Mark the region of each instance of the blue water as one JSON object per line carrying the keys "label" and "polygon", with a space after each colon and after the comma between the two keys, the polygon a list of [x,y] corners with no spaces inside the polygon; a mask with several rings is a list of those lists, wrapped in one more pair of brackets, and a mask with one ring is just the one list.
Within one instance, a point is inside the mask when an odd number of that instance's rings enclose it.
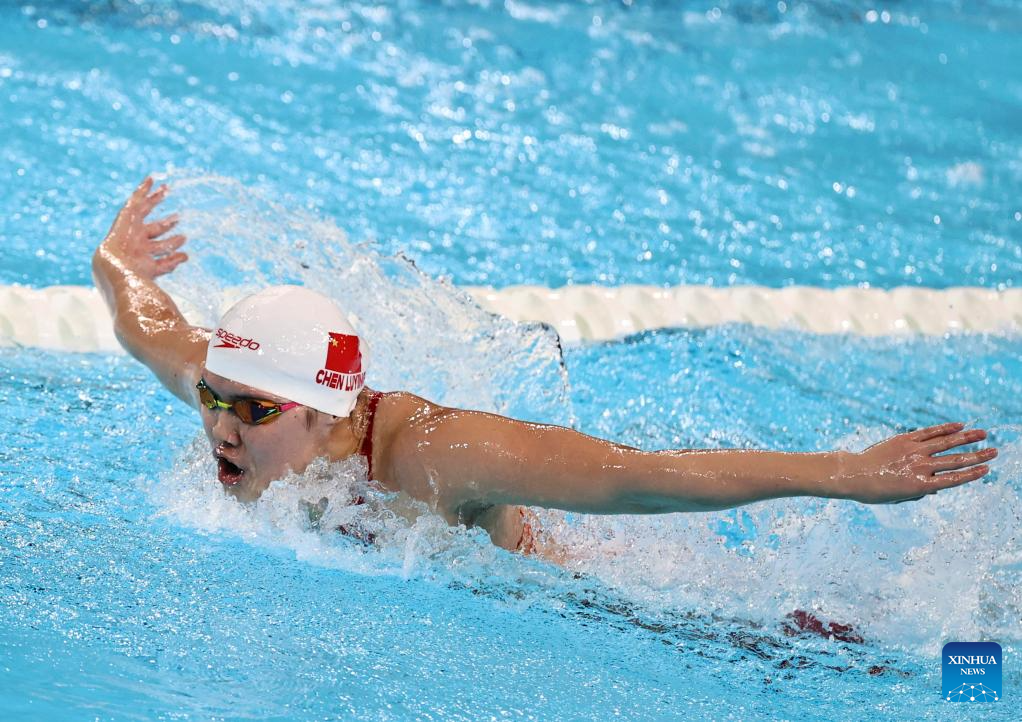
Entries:
{"label": "blue water", "polygon": [[[1021,512],[1016,478],[1008,491],[1004,479],[921,505],[870,509],[839,503],[834,516],[812,502],[753,507],[744,514],[564,522],[595,547],[616,548],[617,560],[576,564],[583,579],[491,549],[485,540],[466,533],[449,545],[424,535],[409,567],[407,543],[391,542],[370,553],[287,520],[226,523],[231,507],[181,510],[206,489],[215,489],[214,471],[203,453],[186,450],[183,470],[180,443],[197,435],[197,423],[134,362],[122,358],[4,350],[4,449],[0,451],[2,624],[3,706],[17,718],[64,719],[67,706],[108,719],[166,716],[304,718],[327,715],[373,719],[474,719],[508,715],[527,719],[660,718],[804,718],[808,703],[819,717],[859,719],[865,709],[915,718],[957,718],[939,698],[937,651],[930,643],[961,631],[1003,641],[1009,661],[1018,650],[1019,572],[1015,531],[989,532],[990,547],[963,534],[978,524],[1002,524]],[[935,376],[953,379],[959,370],[940,343],[849,341],[867,359],[856,366],[888,394],[869,403],[851,379],[829,388],[830,410],[821,410],[818,385],[775,384],[781,397],[770,413],[750,413],[764,374],[783,376],[788,352],[804,354],[832,379],[849,363],[812,336],[770,334],[734,327],[707,333],[650,334],[616,346],[577,348],[566,355],[582,428],[653,448],[702,444],[725,428],[723,443],[760,444],[765,436],[785,448],[827,448],[846,437],[848,414],[869,421],[861,406],[911,424],[934,419],[916,400]],[[1018,401],[1000,410],[989,398],[1022,398],[1019,374],[988,390],[1000,365],[1022,353],[1020,342],[990,339],[969,355],[973,372],[955,381],[957,402],[947,404],[948,415],[976,414],[1017,440]],[[815,604],[864,630],[872,641],[864,646],[788,637],[780,631],[784,610]],[[984,607],[947,621],[979,581],[992,585]],[[687,358],[695,346],[694,370],[680,381],[662,357]],[[825,531],[831,542],[792,532],[783,516]],[[758,523],[763,550],[731,544]],[[947,569],[969,572],[934,585],[931,576]],[[1005,666],[1005,690],[1018,686],[1017,668]],[[606,385],[606,373],[641,384]],[[806,426],[801,406],[811,408],[817,426]],[[784,536],[770,552],[769,528]],[[814,574],[821,570],[831,578],[823,589]],[[990,718],[1011,719],[1005,704]]]}
{"label": "blue water", "polygon": [[743,2],[436,3],[407,0],[379,7],[323,2],[71,0],[0,4],[0,120],[3,124],[0,282],[88,283],[88,252],[107,229],[117,203],[143,174],[172,166],[203,169],[285,194],[339,221],[354,237],[375,239],[386,251],[409,250],[426,270],[464,284],[675,283],[845,285],[1012,286],[1022,274],[1022,79],[1022,15],[1016,2]]}
{"label": "blue water", "polygon": [[[375,496],[354,514],[378,532],[379,547],[365,550],[310,522],[306,505],[358,481],[358,469],[344,463],[277,484],[251,509],[222,498],[196,418],[128,357],[0,348],[0,710],[13,719],[213,719],[785,719],[893,717],[954,720],[976,712],[940,701],[939,649],[946,640],[997,639],[1005,648],[1004,701],[983,717],[1012,720],[1022,625],[1022,570],[1017,526],[1022,510],[1022,341],[1016,336],[868,339],[733,327],[646,333],[617,342],[561,348],[548,328],[514,325],[485,314],[433,276],[464,283],[681,283],[1011,285],[1020,273],[1019,8],[1011,3],[786,4],[614,3],[403,3],[382,9],[322,2],[113,2],[0,5],[0,123],[5,130],[0,201],[0,283],[88,283],[88,257],[126,191],[149,170],[168,171],[194,259],[165,282],[208,320],[233,287],[292,280],[335,292],[357,316],[371,343],[375,387],[410,389],[441,401],[565,424],[647,449],[734,446],[808,450],[863,447],[904,428],[959,418],[990,429],[1003,454],[991,479],[914,504],[876,507],[791,499],[718,514],[603,518],[543,512],[542,525],[576,552],[565,570],[494,549],[481,533],[448,527],[407,500]],[[857,627],[865,645],[785,634],[786,614],[797,608]]]}

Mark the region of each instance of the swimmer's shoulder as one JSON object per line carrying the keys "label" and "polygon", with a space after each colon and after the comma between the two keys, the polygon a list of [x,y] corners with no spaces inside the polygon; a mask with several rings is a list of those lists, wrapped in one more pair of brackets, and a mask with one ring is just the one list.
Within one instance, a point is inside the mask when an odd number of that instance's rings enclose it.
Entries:
{"label": "swimmer's shoulder", "polygon": [[425,489],[407,488],[410,484],[417,487],[422,480],[421,474],[411,472],[417,471],[415,439],[419,438],[419,431],[450,409],[407,391],[383,392],[377,405],[374,423],[373,443],[381,481],[390,482],[417,497],[421,498]]}
{"label": "swimmer's shoulder", "polygon": [[417,419],[427,417],[442,411],[444,407],[407,391],[388,391],[384,392],[375,392],[381,395],[377,407],[376,423],[387,427],[403,425],[408,422],[414,423]]}
{"label": "swimmer's shoulder", "polygon": [[444,411],[445,407],[406,391],[383,392],[376,407],[375,420],[374,443],[379,444],[381,449],[389,449],[395,440],[399,439],[402,432],[425,422]]}

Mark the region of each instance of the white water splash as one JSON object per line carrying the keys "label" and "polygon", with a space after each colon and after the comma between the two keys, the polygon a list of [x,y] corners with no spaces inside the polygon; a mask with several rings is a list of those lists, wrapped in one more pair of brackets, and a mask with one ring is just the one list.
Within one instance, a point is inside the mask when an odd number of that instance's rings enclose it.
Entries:
{"label": "white water splash", "polygon": [[[852,625],[870,642],[934,655],[949,634],[1013,641],[1022,639],[1022,571],[1016,528],[1022,505],[1017,490],[1005,482],[973,484],[912,503],[866,507],[849,502],[814,500],[781,500],[747,507],[748,521],[758,527],[754,542],[729,547],[718,526],[730,517],[723,514],[677,514],[662,516],[583,516],[539,509],[542,536],[566,550],[565,568],[496,549],[483,531],[450,526],[423,504],[400,494],[382,494],[367,485],[364,462],[358,457],[330,464],[318,460],[304,473],[274,482],[257,502],[241,505],[222,491],[202,440],[196,440],[173,469],[150,490],[162,514],[206,533],[229,533],[256,545],[289,548],[302,561],[361,573],[457,582],[493,591],[514,604],[559,605],[558,593],[573,589],[572,572],[600,581],[610,595],[653,612],[683,612],[746,620],[775,629],[797,608],[811,611],[822,619]],[[1002,477],[1017,479],[1022,463],[1021,441],[1004,449]],[[366,547],[335,531],[341,525],[374,535],[375,543]],[[1000,550],[993,557],[977,558],[976,548]],[[351,506],[351,498],[362,495],[367,503]]]}
{"label": "white water splash", "polygon": [[[383,493],[368,482],[365,459],[357,455],[333,463],[318,458],[301,474],[292,473],[271,483],[257,501],[243,503],[226,493],[216,477],[216,469],[204,438],[196,437],[171,469],[149,484],[147,491],[158,510],[157,516],[169,517],[181,524],[208,534],[226,534],[260,546],[289,549],[302,561],[358,573],[432,577],[467,566],[491,573],[495,563],[503,563],[509,571],[516,565],[510,554],[493,546],[485,531],[450,525],[425,504],[400,493]],[[365,503],[351,503],[359,496]],[[350,533],[337,531],[344,526]]]}
{"label": "white water splash", "polygon": [[[652,608],[678,608],[777,625],[796,608],[811,611],[822,619],[853,625],[866,639],[932,656],[949,637],[1022,641],[1022,553],[1019,542],[1019,520],[1022,516],[1019,482],[1022,477],[1022,440],[1001,447],[997,480],[946,490],[914,503],[862,506],[853,502],[792,499],[766,502],[743,508],[748,523],[756,525],[755,539],[740,546],[728,545],[718,526],[731,521],[731,514],[678,514],[661,517],[579,517],[553,512],[541,512],[544,529],[575,552],[568,567],[596,577]],[[884,430],[856,434],[859,441],[885,438]]]}
{"label": "white water splash", "polygon": [[551,327],[538,323],[518,324],[483,310],[468,295],[444,281],[428,277],[406,256],[383,257],[370,242],[354,243],[333,222],[307,214],[293,201],[275,199],[229,178],[172,173],[167,180],[172,189],[167,210],[178,209],[190,260],[160,282],[176,297],[186,299],[191,321],[210,326],[237,296],[279,283],[300,284],[330,296],[347,312],[372,352],[367,384],[374,388],[407,390],[443,404],[520,416],[532,414],[552,423],[571,424],[574,420],[558,336]]}

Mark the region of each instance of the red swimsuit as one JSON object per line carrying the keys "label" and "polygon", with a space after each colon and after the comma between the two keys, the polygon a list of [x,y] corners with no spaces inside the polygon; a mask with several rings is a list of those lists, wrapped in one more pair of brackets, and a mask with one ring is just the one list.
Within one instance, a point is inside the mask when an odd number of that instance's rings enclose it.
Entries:
{"label": "red swimsuit", "polygon": [[368,476],[369,480],[373,480],[372,462],[372,441],[376,409],[379,401],[383,397],[384,393],[377,391],[373,391],[368,402],[367,411],[368,419],[365,436],[359,452],[362,455],[366,457],[368,468]]}
{"label": "red swimsuit", "polygon": [[[384,394],[375,390],[371,395],[367,406],[368,419],[365,436],[360,449],[358,453],[366,457],[368,469],[368,480],[373,480],[372,463],[372,439],[377,405]],[[350,528],[346,525],[338,525],[338,531],[367,545],[374,543],[376,536],[372,533]],[[359,495],[351,503],[355,505],[365,504],[364,496]]]}

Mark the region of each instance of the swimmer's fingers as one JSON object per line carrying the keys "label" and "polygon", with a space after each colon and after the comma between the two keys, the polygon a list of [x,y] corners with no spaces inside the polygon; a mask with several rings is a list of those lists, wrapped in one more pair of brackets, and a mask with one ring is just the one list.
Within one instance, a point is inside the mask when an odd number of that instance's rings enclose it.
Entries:
{"label": "swimmer's fingers", "polygon": [[179,252],[164,256],[155,260],[155,268],[154,275],[157,276],[166,274],[172,272],[179,265],[187,260],[188,256],[184,252]]}
{"label": "swimmer's fingers", "polygon": [[939,491],[964,484],[979,479],[989,472],[989,467],[984,465],[956,471],[932,475],[924,480],[921,489],[926,492],[921,495],[889,502],[893,504],[897,504],[921,500],[927,496],[934,495]]}
{"label": "swimmer's fingers", "polygon": [[945,489],[964,484],[978,479],[986,475],[991,470],[986,464],[963,470],[943,473],[934,475],[928,485],[936,484],[938,486],[927,493],[934,493],[939,490]]}
{"label": "swimmer's fingers", "polygon": [[998,452],[996,448],[992,447],[973,452],[958,454],[932,457],[931,461],[934,471],[945,471],[969,467],[989,461],[996,457]]}
{"label": "swimmer's fingers", "polygon": [[982,429],[969,429],[959,432],[940,436],[921,442],[924,449],[927,453],[933,454],[945,451],[961,446],[977,442],[986,439],[987,435],[986,431]]}
{"label": "swimmer's fingers", "polygon": [[910,440],[921,442],[941,437],[958,432],[964,429],[964,424],[957,422],[950,422],[920,429],[908,433]]}
{"label": "swimmer's fingers", "polygon": [[151,188],[154,182],[152,176],[147,176],[136,188],[131,195],[130,200],[141,201],[148,197]]}
{"label": "swimmer's fingers", "polygon": [[165,256],[171,254],[183,245],[186,241],[186,236],[178,234],[159,241],[153,242],[150,247],[150,253],[154,256]]}
{"label": "swimmer's fingers", "polygon": [[169,190],[168,185],[164,184],[151,194],[147,194],[140,203],[140,211],[144,219],[158,204],[164,200]]}
{"label": "swimmer's fingers", "polygon": [[176,213],[165,218],[146,224],[145,228],[147,236],[151,239],[157,238],[175,227],[180,220]]}

